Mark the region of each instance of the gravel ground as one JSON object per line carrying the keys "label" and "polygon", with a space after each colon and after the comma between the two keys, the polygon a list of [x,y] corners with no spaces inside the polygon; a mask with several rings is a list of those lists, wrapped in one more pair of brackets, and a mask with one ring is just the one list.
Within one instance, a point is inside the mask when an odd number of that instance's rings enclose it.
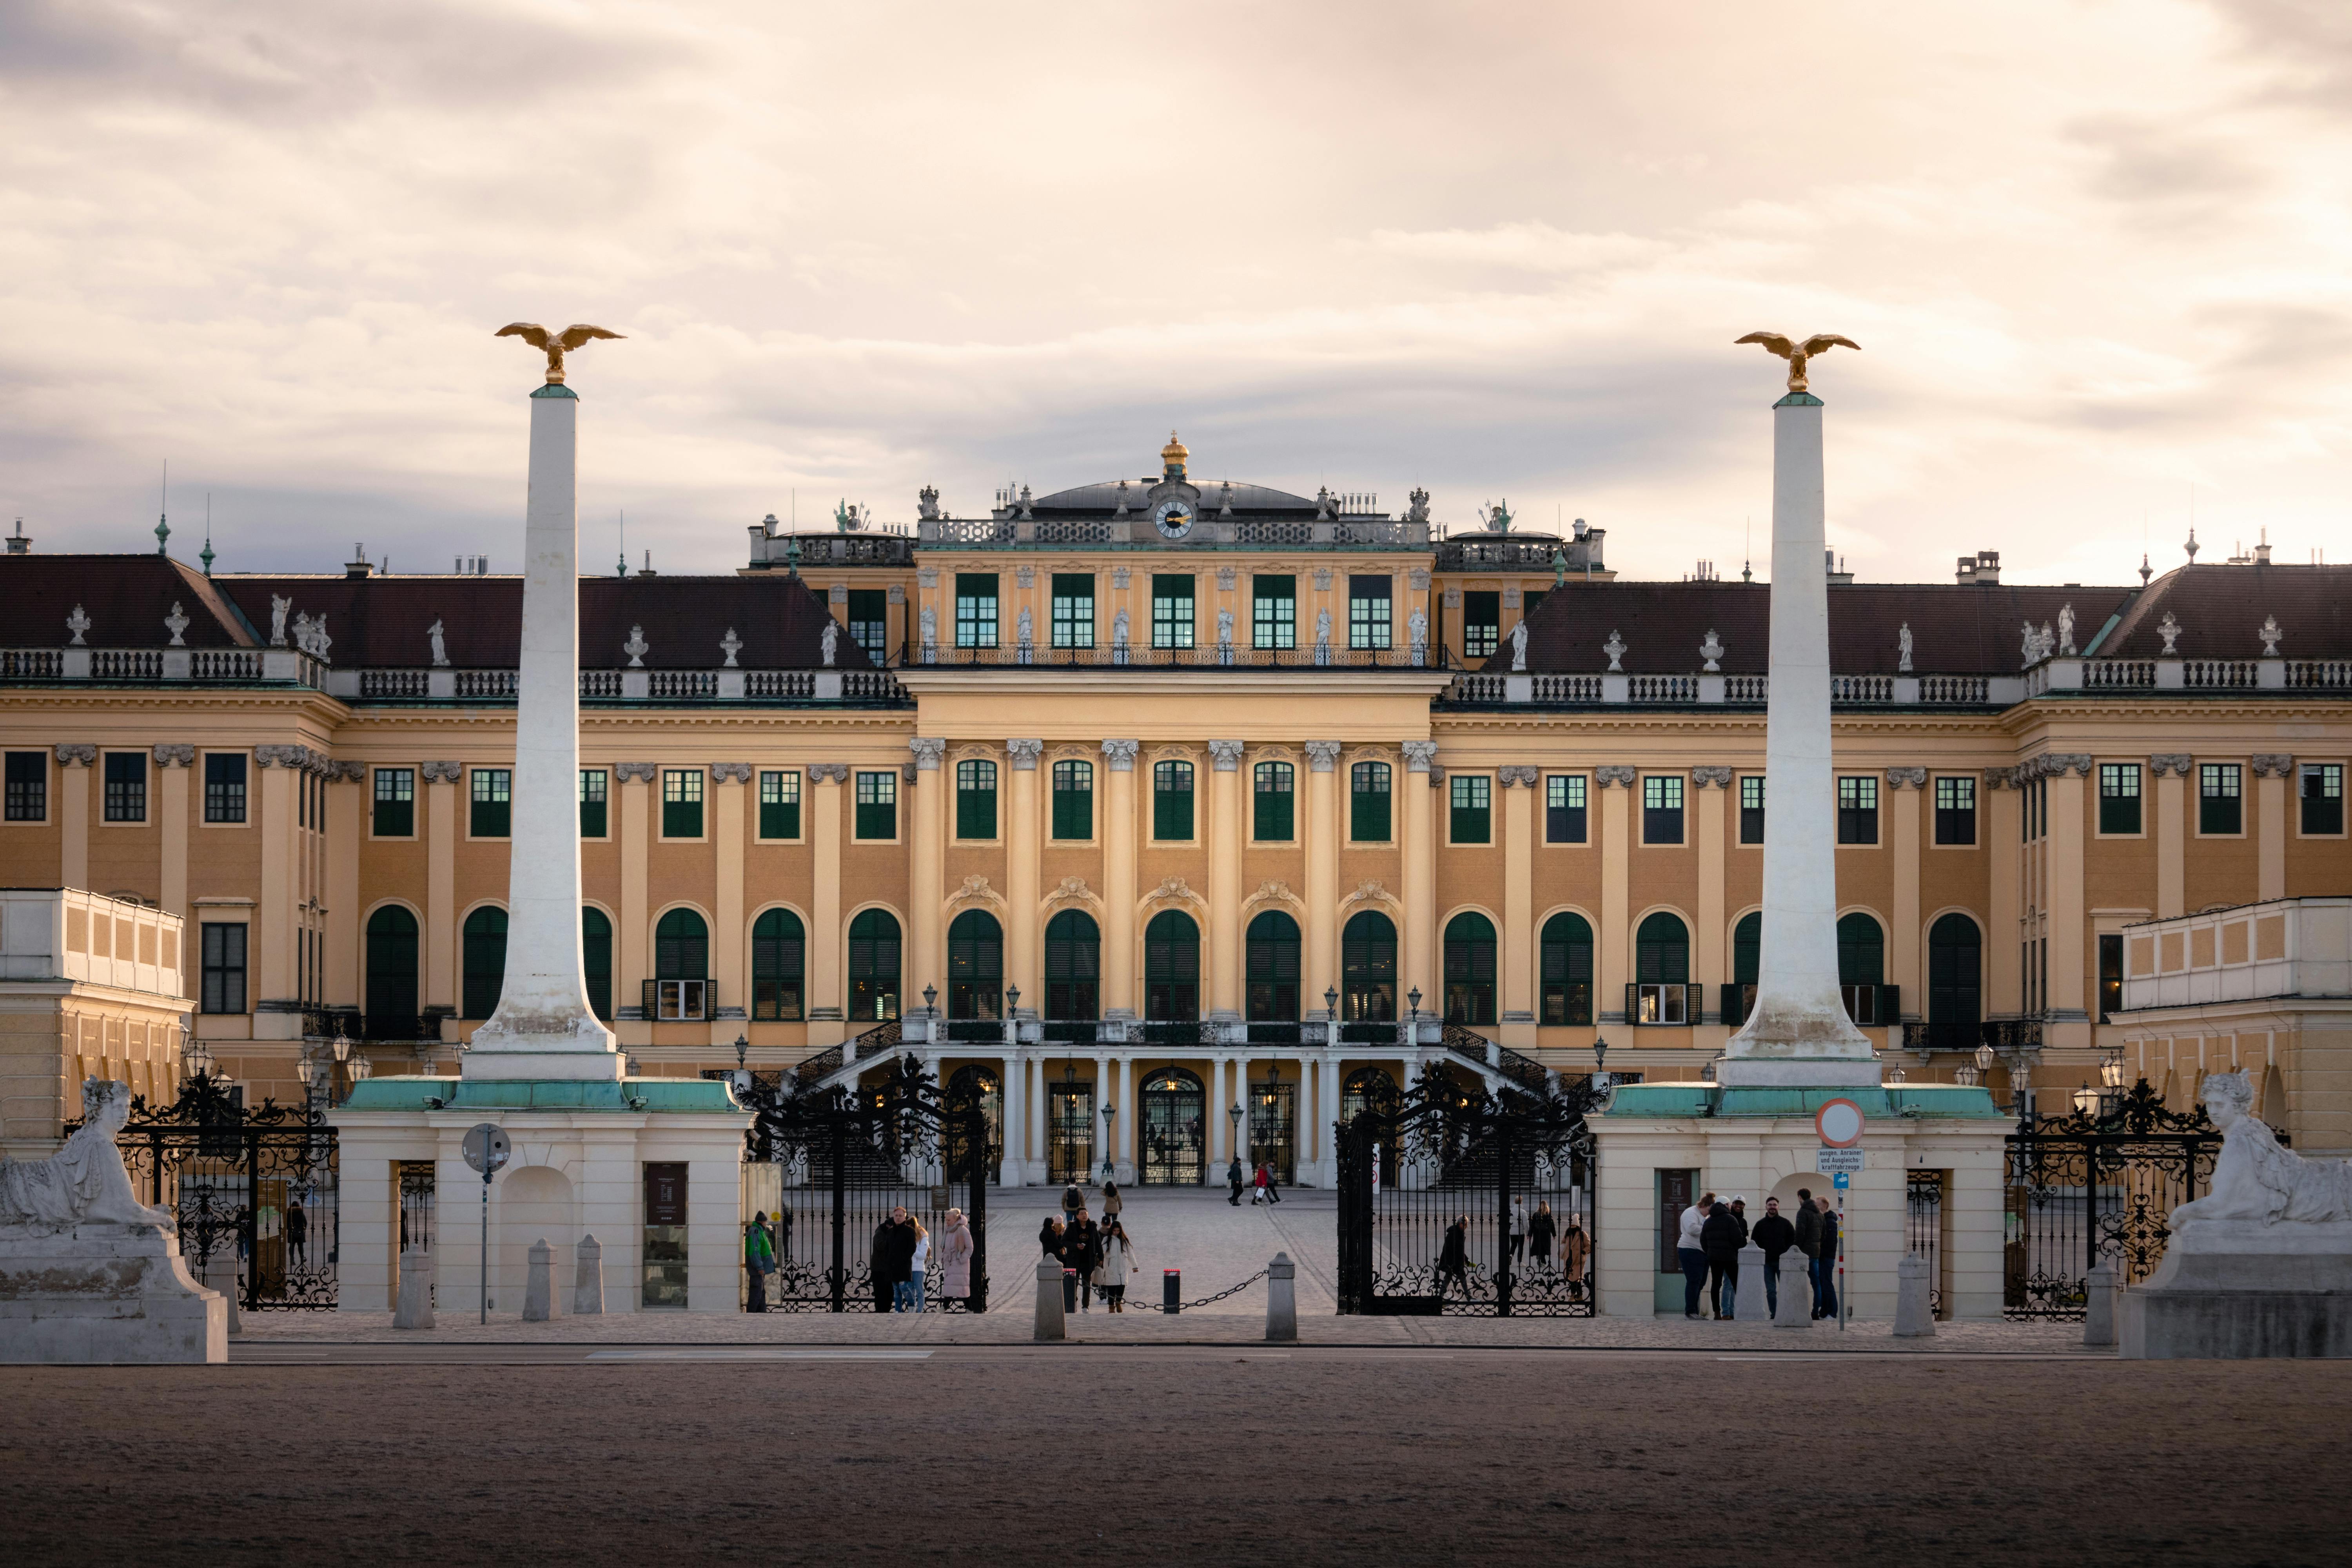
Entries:
{"label": "gravel ground", "polygon": [[651,1562],[1419,1563],[1465,1560],[1737,1563],[1769,1548],[1829,1563],[2342,1563],[2352,1545],[2342,1487],[2352,1368],[2343,1363],[2124,1363],[2107,1360],[1486,1352],[945,1347],[902,1360],[223,1368],[0,1368],[0,1507],[8,1563]]}

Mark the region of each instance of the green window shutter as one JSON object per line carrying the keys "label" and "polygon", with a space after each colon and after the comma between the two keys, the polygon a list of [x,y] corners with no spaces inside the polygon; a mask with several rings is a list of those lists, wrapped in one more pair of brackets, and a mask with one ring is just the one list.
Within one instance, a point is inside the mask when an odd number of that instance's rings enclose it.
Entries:
{"label": "green window shutter", "polygon": [[752,1019],[756,1021],[800,1021],[803,1016],[804,932],[799,918],[790,910],[771,910],[761,914],[753,928]]}
{"label": "green window shutter", "polygon": [[1636,935],[1636,982],[1642,984],[1687,984],[1689,942],[1687,929],[1676,916],[1662,912],[1652,915],[1643,921]]}
{"label": "green window shutter", "polygon": [[1491,842],[1491,779],[1484,775],[1456,775],[1448,781],[1451,793],[1451,842],[1459,845],[1484,845]]}
{"label": "green window shutter", "polygon": [[583,769],[579,771],[580,830],[583,837],[588,838],[603,838],[608,836],[609,823],[608,773],[603,769]]}
{"label": "green window shutter", "polygon": [[658,922],[656,933],[656,978],[660,980],[707,979],[710,974],[708,927],[699,915],[689,910],[669,910]]}
{"label": "green window shutter", "polygon": [[463,1008],[461,1016],[472,1019],[488,1019],[495,1010],[501,995],[509,923],[506,910],[486,906],[469,914],[463,927]]}
{"label": "green window shutter", "polygon": [[1189,762],[1163,761],[1154,765],[1154,838],[1163,841],[1188,842],[1193,838],[1193,767]]}
{"label": "green window shutter", "polygon": [[596,1016],[609,1023],[613,1015],[612,992],[612,928],[610,919],[601,910],[588,906],[583,910],[583,949],[584,975],[589,1002]]}
{"label": "green window shutter", "polygon": [[663,771],[662,836],[667,838],[698,838],[702,836],[705,773],[699,769]]}
{"label": "green window shutter", "polygon": [[1264,842],[1286,842],[1292,840],[1294,830],[1295,776],[1294,768],[1287,763],[1271,762],[1257,764],[1254,772],[1254,837]]}
{"label": "green window shutter", "polygon": [[848,628],[851,637],[877,667],[887,663],[888,630],[888,597],[887,589],[852,589],[848,593]]}
{"label": "green window shutter", "polygon": [[763,839],[797,840],[801,836],[802,776],[798,771],[764,771],[760,775],[760,805],[759,835]]}
{"label": "green window shutter", "polygon": [[1095,645],[1095,577],[1090,574],[1054,574],[1051,579],[1051,646],[1059,648],[1092,648]]}
{"label": "green window shutter", "polygon": [[891,772],[859,772],[856,776],[855,835],[860,840],[888,840],[897,837],[896,797],[898,775]]}
{"label": "green window shutter", "polygon": [[1350,772],[1350,837],[1360,843],[1384,843],[1391,840],[1392,831],[1391,801],[1392,770],[1385,763],[1369,762],[1355,763]]}
{"label": "green window shutter", "polygon": [[1291,649],[1297,647],[1297,580],[1295,574],[1260,574],[1253,575],[1252,646],[1263,649]]}
{"label": "green window shutter", "polygon": [[1052,774],[1053,798],[1053,837],[1058,840],[1087,840],[1093,837],[1092,804],[1093,784],[1093,764],[1085,761],[1065,760],[1055,763]]}
{"label": "green window shutter", "polygon": [[1191,574],[1154,574],[1151,579],[1152,603],[1151,646],[1156,648],[1186,649],[1195,646],[1195,580]]}
{"label": "green window shutter", "polygon": [[956,769],[957,837],[961,839],[992,840],[997,837],[997,770],[994,762],[981,760],[959,761]]}
{"label": "green window shutter", "polygon": [[961,647],[992,648],[998,645],[998,578],[996,574],[960,573],[955,575],[955,646]]}
{"label": "green window shutter", "polygon": [[499,838],[511,837],[511,770],[475,768],[470,773],[470,836],[478,838]]}
{"label": "green window shutter", "polygon": [[373,833],[383,837],[409,837],[415,836],[415,770],[379,768],[373,772]]}

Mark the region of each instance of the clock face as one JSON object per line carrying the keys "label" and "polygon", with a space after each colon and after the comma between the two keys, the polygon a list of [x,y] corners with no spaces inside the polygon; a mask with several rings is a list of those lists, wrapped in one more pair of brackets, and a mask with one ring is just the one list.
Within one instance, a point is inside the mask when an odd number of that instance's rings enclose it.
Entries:
{"label": "clock face", "polygon": [[1154,512],[1155,525],[1162,536],[1171,539],[1181,539],[1190,533],[1195,519],[1194,510],[1189,503],[1180,499],[1170,499],[1160,503]]}

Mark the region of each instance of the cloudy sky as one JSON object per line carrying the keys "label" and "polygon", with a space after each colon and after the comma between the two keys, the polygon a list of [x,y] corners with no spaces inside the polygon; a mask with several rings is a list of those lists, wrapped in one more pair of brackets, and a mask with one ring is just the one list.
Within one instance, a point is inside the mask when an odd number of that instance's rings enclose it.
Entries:
{"label": "cloudy sky", "polygon": [[1612,5],[1223,1],[788,2],[5,0],[0,30],[0,524],[20,513],[43,551],[149,548],[166,458],[176,548],[197,549],[207,492],[223,569],[331,569],[358,539],[399,570],[444,570],[462,550],[515,567],[533,357],[489,333],[509,320],[600,322],[629,336],[581,353],[584,557],[608,566],[625,510],[630,552],[671,571],[730,569],[762,512],[817,521],[844,496],[905,521],[924,482],[971,516],[1008,479],[1046,489],[1150,469],[1171,426],[1192,447],[1196,476],[1377,491],[1391,510],[1418,481],[1452,522],[1506,495],[1525,523],[1589,518],[1622,572],[1673,577],[1706,557],[1736,573],[1749,524],[1769,525],[1769,416],[1778,363],[1730,340],[1756,327],[1852,335],[1815,373],[1830,407],[1831,539],[1865,579],[1946,578],[1961,551],[2000,548],[2013,581],[2113,581],[2179,562],[2192,508],[2210,561],[2265,528],[2282,560],[2352,556],[2352,8],[2332,0]]}

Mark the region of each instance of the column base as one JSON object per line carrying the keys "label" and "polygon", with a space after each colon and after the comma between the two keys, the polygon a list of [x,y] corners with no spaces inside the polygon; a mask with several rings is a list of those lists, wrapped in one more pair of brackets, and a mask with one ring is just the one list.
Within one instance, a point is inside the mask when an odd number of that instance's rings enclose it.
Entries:
{"label": "column base", "polygon": [[1820,1088],[1877,1087],[1882,1081],[1880,1063],[1874,1058],[1725,1058],[1715,1062],[1715,1082],[1725,1087],[1757,1088]]}

